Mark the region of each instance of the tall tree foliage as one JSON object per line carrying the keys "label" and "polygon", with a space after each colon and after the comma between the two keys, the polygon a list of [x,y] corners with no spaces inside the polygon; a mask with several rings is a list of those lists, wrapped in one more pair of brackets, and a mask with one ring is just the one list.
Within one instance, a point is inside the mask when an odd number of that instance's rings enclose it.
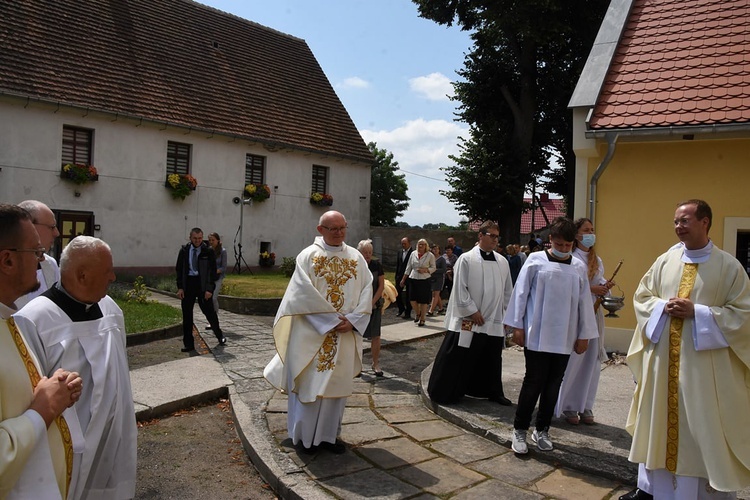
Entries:
{"label": "tall tree foliage", "polygon": [[369,142],[368,146],[375,159],[371,172],[370,219],[370,226],[394,226],[397,218],[409,207],[407,192],[408,188],[405,179],[405,175],[398,173],[398,162],[393,160],[393,154],[384,149],[378,149],[376,142]]}
{"label": "tall tree foliage", "polygon": [[[448,26],[455,24],[472,33],[473,48],[466,56],[463,69],[457,72],[464,80],[454,83],[456,98],[460,103],[458,117],[470,126],[470,136],[460,144],[461,156],[451,156],[454,165],[445,168],[451,189],[443,192],[468,218],[499,221],[502,238],[506,241],[515,240],[519,233],[524,191],[543,175],[553,180],[546,187],[572,200],[572,183],[568,183],[574,168],[571,113],[567,105],[608,4],[605,0],[412,0],[418,7],[420,16]],[[553,154],[562,170],[550,173],[549,164]]]}

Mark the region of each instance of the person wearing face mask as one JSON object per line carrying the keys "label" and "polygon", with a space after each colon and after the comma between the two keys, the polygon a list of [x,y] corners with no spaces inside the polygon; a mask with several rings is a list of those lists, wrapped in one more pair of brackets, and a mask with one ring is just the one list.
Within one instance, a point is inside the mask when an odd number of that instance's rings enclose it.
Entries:
{"label": "person wearing face mask", "polygon": [[[594,311],[599,337],[590,340],[588,348],[583,354],[571,354],[562,383],[555,412],[556,417],[564,417],[569,424],[578,425],[581,421],[588,425],[594,424],[593,406],[598,387],[602,363],[607,360],[603,337],[604,329],[604,316],[602,308]],[[574,222],[577,229],[576,240],[574,244],[573,257],[580,260],[587,268],[587,275],[589,279],[592,298],[595,302],[596,297],[607,295],[614,284],[604,278],[604,267],[594,248],[596,237],[591,219],[581,218]]]}
{"label": "person wearing face mask", "polygon": [[534,409],[539,400],[539,405],[532,440],[541,452],[554,449],[548,433],[560,388],[571,351],[580,354],[586,351],[589,340],[598,337],[586,266],[578,259],[571,257],[576,234],[576,225],[569,219],[559,216],[550,225],[550,248],[529,255],[517,279],[503,322],[513,333],[513,342],[524,348],[525,374],[519,396],[512,438],[512,450],[518,454],[528,453],[526,440]]}

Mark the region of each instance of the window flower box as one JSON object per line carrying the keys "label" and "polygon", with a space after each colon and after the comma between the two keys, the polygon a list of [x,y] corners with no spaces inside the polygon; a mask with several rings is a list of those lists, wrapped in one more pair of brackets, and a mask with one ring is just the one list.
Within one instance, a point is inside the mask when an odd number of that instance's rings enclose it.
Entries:
{"label": "window flower box", "polygon": [[271,252],[271,253],[265,251],[259,254],[259,265],[262,267],[271,267],[275,265],[275,253]]}
{"label": "window flower box", "polygon": [[175,199],[183,200],[195,190],[197,186],[197,181],[191,174],[178,174],[174,173],[168,175],[166,180],[165,185],[170,191],[171,196]]}
{"label": "window flower box", "polygon": [[61,171],[60,174],[61,178],[72,182],[79,185],[85,184],[89,182],[93,182],[98,181],[98,174],[97,170],[93,165],[89,165],[69,163],[61,167]]}
{"label": "window flower box", "polygon": [[266,200],[270,197],[271,191],[268,185],[264,184],[252,183],[245,186],[243,194],[246,199],[250,199],[256,202],[262,202]]}
{"label": "window flower box", "polygon": [[313,192],[310,196],[310,203],[315,205],[322,206],[332,206],[333,202],[333,198],[331,194]]}

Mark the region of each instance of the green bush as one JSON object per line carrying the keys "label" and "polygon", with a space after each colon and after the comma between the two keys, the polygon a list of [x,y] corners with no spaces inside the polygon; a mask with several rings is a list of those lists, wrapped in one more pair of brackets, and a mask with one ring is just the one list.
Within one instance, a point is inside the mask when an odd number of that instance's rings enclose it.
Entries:
{"label": "green bush", "polygon": [[147,303],[151,293],[147,288],[144,282],[143,276],[138,276],[133,284],[133,288],[125,293],[127,302],[134,302],[143,304]]}
{"label": "green bush", "polygon": [[280,268],[286,277],[291,277],[295,271],[296,265],[296,259],[292,257],[284,257]]}

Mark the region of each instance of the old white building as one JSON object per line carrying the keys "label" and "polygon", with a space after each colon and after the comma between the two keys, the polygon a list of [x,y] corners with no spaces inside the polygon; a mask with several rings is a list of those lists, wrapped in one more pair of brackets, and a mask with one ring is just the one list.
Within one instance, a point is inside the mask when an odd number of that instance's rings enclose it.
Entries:
{"label": "old white building", "polygon": [[[186,242],[191,227],[221,233],[233,266],[232,243],[242,243],[244,260],[251,266],[258,265],[258,253],[266,248],[280,258],[294,255],[313,240],[317,219],[328,207],[310,204],[311,192],[331,194],[334,208],[348,216],[350,230],[348,240],[354,243],[368,234],[371,154],[305,41],[188,0],[124,0],[116,2],[61,0],[54,2],[23,0],[4,4],[0,32],[0,201],[10,203],[39,198],[55,211],[62,235],[53,252],[57,255],[71,237],[81,233],[100,237],[112,246],[117,268],[167,268],[174,265],[178,246]],[[174,199],[165,182],[170,173],[193,175],[198,185],[184,200]],[[99,178],[79,185],[65,178],[64,164],[94,165]],[[269,185],[270,199],[250,204],[234,204],[248,182]]]}

